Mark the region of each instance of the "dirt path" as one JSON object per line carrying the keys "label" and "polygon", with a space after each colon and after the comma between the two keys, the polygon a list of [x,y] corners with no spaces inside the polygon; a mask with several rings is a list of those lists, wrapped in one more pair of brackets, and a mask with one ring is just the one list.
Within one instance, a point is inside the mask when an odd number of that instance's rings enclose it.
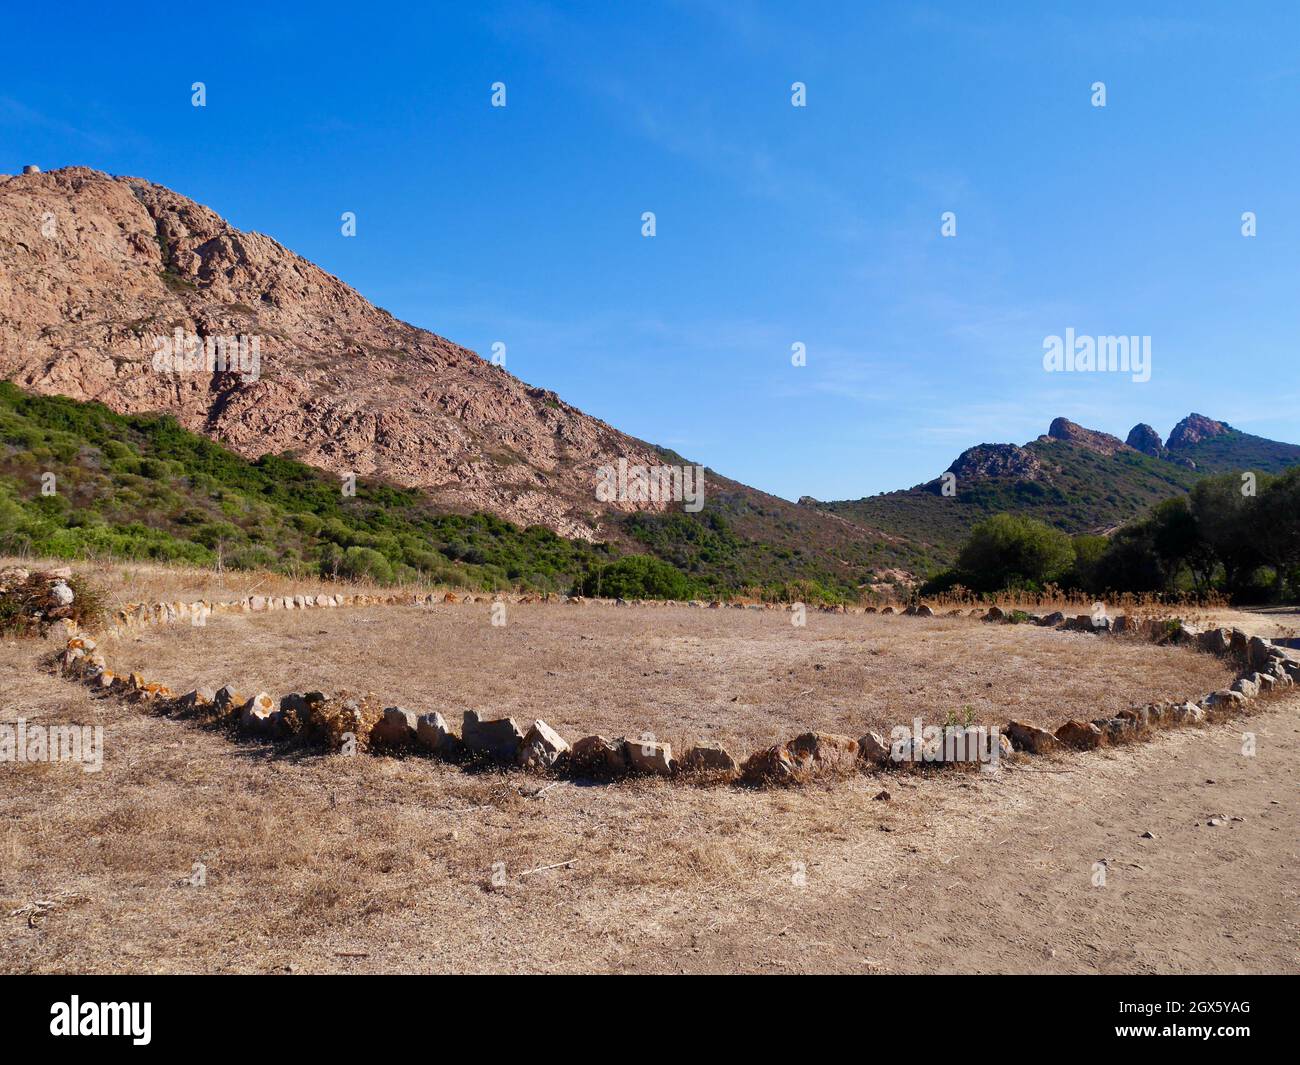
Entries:
{"label": "dirt path", "polygon": [[[1300,695],[1240,725],[1164,734],[1152,743],[1073,759],[1052,773],[1044,760],[973,787],[974,791],[997,790],[962,823],[937,825],[928,840],[920,837],[912,864],[888,871],[848,867],[836,873],[836,888],[813,895],[806,905],[773,906],[770,898],[722,931],[697,936],[680,970],[1099,973],[1104,972],[1300,972]],[[1243,733],[1254,732],[1257,755],[1243,756]],[[1105,886],[1092,886],[1097,865],[1105,861]],[[1215,814],[1227,819],[1220,827],[1206,825]]]}

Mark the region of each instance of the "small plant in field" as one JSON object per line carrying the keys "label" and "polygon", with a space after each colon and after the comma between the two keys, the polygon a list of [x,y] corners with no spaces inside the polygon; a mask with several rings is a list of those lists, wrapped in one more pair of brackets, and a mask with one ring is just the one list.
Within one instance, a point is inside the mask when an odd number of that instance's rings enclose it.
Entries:
{"label": "small plant in field", "polygon": [[171,291],[179,293],[191,291],[197,291],[197,286],[179,273],[173,267],[168,267],[158,273],[164,283]]}
{"label": "small plant in field", "polygon": [[944,728],[969,728],[975,721],[975,712],[973,706],[965,705],[960,713],[950,708],[945,715]]}

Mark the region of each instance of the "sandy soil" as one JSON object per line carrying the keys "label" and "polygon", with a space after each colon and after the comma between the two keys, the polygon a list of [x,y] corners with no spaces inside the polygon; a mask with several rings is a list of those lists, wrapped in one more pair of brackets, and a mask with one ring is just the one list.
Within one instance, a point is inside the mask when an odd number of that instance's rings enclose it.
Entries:
{"label": "sandy soil", "polygon": [[[896,863],[871,863],[852,852],[821,858],[817,901],[752,906],[686,958],[665,966],[682,971],[752,970],[809,972],[1300,973],[1300,697],[1292,696],[1239,725],[1159,734],[1155,742],[1048,766],[1039,760],[1010,767],[996,782],[976,777],[964,802],[949,791],[933,799],[924,783],[903,802],[927,806],[898,826],[914,844]],[[1253,734],[1257,754],[1243,756],[1243,736]]]}
{"label": "sandy soil", "polygon": [[179,691],[231,683],[242,692],[373,691],[387,704],[442,712],[456,725],[466,707],[492,717],[512,715],[525,727],[539,716],[566,735],[655,736],[679,745],[699,739],[719,739],[740,756],[812,728],[851,735],[922,721],[937,725],[969,708],[977,721],[1000,725],[1013,717],[1053,727],[1072,717],[1097,718],[1146,701],[1197,698],[1231,683],[1232,673],[1222,661],[1180,648],[1023,626],[990,625],[966,618],[931,619],[809,613],[802,629],[783,611],[696,610],[688,607],[509,605],[503,627],[492,626],[489,604],[213,616],[206,627],[167,626],[106,644],[107,659],[118,672],[136,670]]}
{"label": "sandy soil", "polygon": [[[0,718],[104,724],[105,766],[97,775],[66,764],[0,767],[0,969],[13,972],[770,971],[1297,972],[1300,696],[1271,699],[1241,724],[1160,734],[1153,743],[1061,759],[1004,760],[1000,772],[886,773],[788,791],[686,787],[654,780],[586,788],[513,773],[467,773],[421,758],[285,756],[110,701],[35,669],[40,647],[0,644]],[[1243,730],[1257,736],[1257,754],[1243,755]],[[1245,818],[1209,828],[1213,815]],[[1103,859],[1107,885],[1092,885]]]}

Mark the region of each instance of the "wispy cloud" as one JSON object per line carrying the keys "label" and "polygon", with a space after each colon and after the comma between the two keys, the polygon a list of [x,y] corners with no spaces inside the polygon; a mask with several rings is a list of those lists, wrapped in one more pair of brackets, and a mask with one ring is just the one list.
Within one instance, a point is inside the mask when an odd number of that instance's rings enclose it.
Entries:
{"label": "wispy cloud", "polygon": [[68,138],[77,140],[102,150],[111,150],[117,147],[116,139],[97,132],[88,131],[60,119],[53,118],[9,96],[0,96],[0,125],[16,128],[36,128]]}

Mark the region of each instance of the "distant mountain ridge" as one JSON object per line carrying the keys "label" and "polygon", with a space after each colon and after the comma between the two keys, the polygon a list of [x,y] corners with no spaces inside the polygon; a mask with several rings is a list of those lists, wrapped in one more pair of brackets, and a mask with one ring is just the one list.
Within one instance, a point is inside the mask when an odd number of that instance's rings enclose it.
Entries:
{"label": "distant mountain ridge", "polygon": [[1276,473],[1300,463],[1300,445],[1275,441],[1241,432],[1228,424],[1193,412],[1179,422],[1164,442],[1150,425],[1136,424],[1125,439],[1058,417],[1051,422],[1047,433],[1026,444],[980,444],[963,451],[940,477],[912,488],[860,499],[815,503],[818,508],[933,548],[932,556],[950,562],[973,525],[999,512],[1016,512],[1038,518],[1070,533],[1105,533],[1138,516],[1164,499],[1187,492],[1203,475],[1233,471]]}
{"label": "distant mountain ridge", "polygon": [[1206,472],[1220,472],[1226,469],[1254,469],[1258,472],[1277,472],[1300,462],[1300,445],[1282,443],[1244,433],[1223,422],[1193,412],[1176,424],[1167,441],[1162,441],[1157,431],[1148,424],[1140,423],[1132,428],[1124,441],[1110,434],[1084,428],[1062,417],[1053,420],[1044,439],[1063,440],[1111,456],[1126,448]]}

